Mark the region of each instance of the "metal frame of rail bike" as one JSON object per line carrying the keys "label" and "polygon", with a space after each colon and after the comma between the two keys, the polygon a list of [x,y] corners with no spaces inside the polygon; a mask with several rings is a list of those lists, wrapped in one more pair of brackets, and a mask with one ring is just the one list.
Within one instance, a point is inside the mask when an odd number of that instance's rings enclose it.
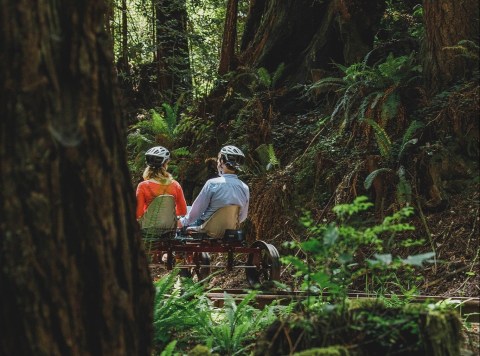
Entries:
{"label": "metal frame of rail bike", "polygon": [[[229,271],[236,269],[244,269],[247,281],[252,288],[264,288],[273,287],[273,281],[280,279],[280,265],[279,254],[276,248],[271,244],[258,240],[247,246],[242,230],[227,230],[223,239],[212,239],[203,234],[183,235],[178,230],[174,237],[166,238],[152,238],[146,239],[147,250],[152,258],[152,262],[157,263],[161,260],[166,266],[167,270],[171,270],[175,267],[181,268],[181,275],[188,276],[195,274],[199,280],[205,279],[211,272],[211,268],[224,268]],[[227,254],[226,264],[211,266],[210,261],[210,253],[223,253]],[[235,260],[235,254],[247,254],[246,262],[238,265]]]}

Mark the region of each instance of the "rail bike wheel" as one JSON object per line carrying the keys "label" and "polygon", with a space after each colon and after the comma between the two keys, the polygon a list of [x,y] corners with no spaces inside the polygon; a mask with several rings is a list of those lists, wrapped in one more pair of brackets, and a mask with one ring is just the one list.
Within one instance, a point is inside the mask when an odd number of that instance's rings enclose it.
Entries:
{"label": "rail bike wheel", "polygon": [[205,252],[200,252],[202,253],[194,253],[193,256],[193,263],[197,265],[204,266],[209,266],[207,267],[195,267],[192,269],[193,275],[197,277],[198,281],[200,281],[206,278],[210,275],[211,271],[210,264],[210,257],[209,253]]}
{"label": "rail bike wheel", "polygon": [[251,246],[251,248],[258,248],[259,252],[249,253],[247,261],[246,275],[247,280],[250,286],[255,288],[259,287],[268,288],[272,286],[274,280],[280,280],[280,265],[279,254],[276,248],[272,245],[260,240],[257,240]]}
{"label": "rail bike wheel", "polygon": [[198,267],[180,268],[179,276],[183,277],[190,278],[195,278],[197,282],[202,280],[209,276],[211,272],[210,263],[210,257],[209,253],[203,252],[200,253],[194,252],[191,257],[184,260],[184,263],[189,264],[193,264],[202,266],[204,267]]}

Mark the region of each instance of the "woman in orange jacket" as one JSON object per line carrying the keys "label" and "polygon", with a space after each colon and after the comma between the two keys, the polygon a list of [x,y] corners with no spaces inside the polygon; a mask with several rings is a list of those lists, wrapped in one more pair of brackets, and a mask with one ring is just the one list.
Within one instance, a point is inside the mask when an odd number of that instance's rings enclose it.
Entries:
{"label": "woman in orange jacket", "polygon": [[187,207],[183,191],[180,185],[167,170],[170,159],[170,152],[165,148],[161,146],[157,146],[148,150],[145,154],[146,162],[147,166],[143,174],[144,181],[138,184],[136,192],[137,207],[136,212],[136,216],[137,220],[141,218],[154,198],[160,195],[168,194],[173,196],[175,200],[176,212],[176,216],[184,216],[187,212]]}

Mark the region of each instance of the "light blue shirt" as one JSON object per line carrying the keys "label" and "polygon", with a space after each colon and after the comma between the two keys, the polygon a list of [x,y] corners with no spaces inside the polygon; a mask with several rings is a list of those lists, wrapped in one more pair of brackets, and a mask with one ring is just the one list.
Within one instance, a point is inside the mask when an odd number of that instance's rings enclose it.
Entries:
{"label": "light blue shirt", "polygon": [[249,201],[250,195],[248,186],[243,182],[234,174],[224,174],[223,176],[211,179],[206,182],[199,194],[193,203],[189,213],[183,218],[180,219],[183,226],[187,226],[192,224],[199,219],[206,220],[217,210],[222,207],[228,205],[240,205],[239,222],[243,222],[247,218]]}

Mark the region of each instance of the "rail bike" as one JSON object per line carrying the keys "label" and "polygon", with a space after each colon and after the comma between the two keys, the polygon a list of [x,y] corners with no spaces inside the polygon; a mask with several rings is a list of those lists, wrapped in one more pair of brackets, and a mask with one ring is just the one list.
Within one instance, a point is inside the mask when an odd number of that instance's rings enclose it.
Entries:
{"label": "rail bike", "polygon": [[[164,263],[168,271],[179,267],[183,276],[196,276],[200,281],[208,277],[214,268],[222,268],[228,271],[245,270],[245,275],[248,283],[251,287],[264,289],[273,287],[273,282],[280,279],[280,262],[278,250],[271,244],[258,240],[247,246],[246,238],[238,223],[239,207],[235,205],[226,206],[218,210],[206,221],[202,225],[178,230],[176,223],[175,208],[173,196],[167,195],[160,195],[153,200],[141,221],[141,229],[146,250],[152,263]],[[211,253],[226,254],[225,263],[211,265]],[[243,259],[238,258],[243,255]]]}

